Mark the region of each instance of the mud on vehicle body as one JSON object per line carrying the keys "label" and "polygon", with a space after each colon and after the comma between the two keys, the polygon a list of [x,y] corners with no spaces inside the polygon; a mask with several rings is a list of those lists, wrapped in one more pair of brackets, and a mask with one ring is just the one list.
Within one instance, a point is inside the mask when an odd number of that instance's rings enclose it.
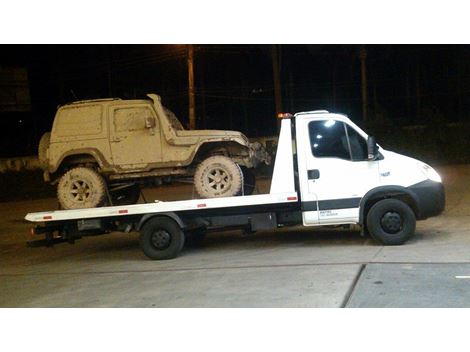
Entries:
{"label": "mud on vehicle body", "polygon": [[156,184],[182,177],[190,177],[196,175],[194,183],[197,193],[203,197],[231,196],[252,191],[254,179],[251,169],[262,163],[270,163],[269,156],[259,143],[251,143],[242,133],[234,131],[202,130],[189,131],[185,130],[175,115],[163,106],[158,95],[148,94],[149,100],[132,100],[110,99],[79,101],[59,107],[56,114],[52,130],[42,137],[39,146],[39,159],[44,171],[44,180],[58,184],[58,198],[62,207],[68,209],[100,206],[106,203],[132,203],[138,201],[139,185]]}

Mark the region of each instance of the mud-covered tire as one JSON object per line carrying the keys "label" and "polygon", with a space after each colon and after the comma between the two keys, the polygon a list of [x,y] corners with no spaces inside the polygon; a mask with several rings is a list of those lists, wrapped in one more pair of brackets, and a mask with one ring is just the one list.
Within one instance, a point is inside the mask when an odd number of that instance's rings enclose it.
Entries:
{"label": "mud-covered tire", "polygon": [[57,196],[62,209],[75,209],[99,207],[105,203],[107,194],[105,181],[101,175],[91,168],[81,167],[76,167],[65,173],[60,179],[57,189]]}
{"label": "mud-covered tire", "polygon": [[414,235],[416,223],[415,215],[412,209],[405,203],[396,199],[385,199],[378,202],[372,206],[367,215],[367,227],[371,237],[385,245],[400,245],[406,242]]}
{"label": "mud-covered tire", "polygon": [[46,169],[48,166],[47,150],[48,150],[50,143],[50,139],[51,133],[47,132],[42,135],[42,136],[39,142],[38,149],[38,158],[40,165],[42,169]]}
{"label": "mud-covered tire", "polygon": [[141,192],[139,185],[135,184],[120,190],[112,191],[110,188],[109,192],[112,203],[113,206],[130,205],[135,204],[139,201]]}
{"label": "mud-covered tire", "polygon": [[234,161],[227,157],[223,156],[211,156],[201,162],[197,168],[194,177],[194,183],[196,191],[200,197],[205,198],[228,197],[238,195],[241,193],[243,176],[241,169]]}
{"label": "mud-covered tire", "polygon": [[252,195],[255,189],[256,185],[256,179],[254,174],[252,170],[244,166],[240,166],[241,169],[243,174],[243,194],[246,195]]}
{"label": "mud-covered tire", "polygon": [[156,217],[148,220],[143,226],[140,232],[140,239],[139,237],[140,246],[146,256],[151,259],[156,260],[163,260],[175,258],[181,251],[184,245],[185,237],[183,231],[177,223],[168,217]]}

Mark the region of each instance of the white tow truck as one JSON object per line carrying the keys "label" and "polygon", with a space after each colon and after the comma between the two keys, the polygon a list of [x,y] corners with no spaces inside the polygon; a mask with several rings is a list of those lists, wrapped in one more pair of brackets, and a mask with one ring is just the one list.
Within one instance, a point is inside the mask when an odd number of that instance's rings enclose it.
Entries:
{"label": "white tow truck", "polygon": [[270,190],[269,194],[164,202],[156,201],[152,203],[84,209],[50,211],[26,214],[25,220],[36,223],[31,233],[45,235],[45,239],[32,241],[30,245],[50,245],[61,242],[72,243],[83,236],[103,234],[118,231],[125,232],[140,231],[140,244],[145,255],[152,259],[171,259],[178,255],[185,242],[200,239],[207,231],[239,228],[249,231],[265,230],[297,225],[314,226],[359,224],[363,234],[368,234],[381,243],[387,245],[401,245],[414,235],[416,221],[440,214],[445,206],[445,195],[440,176],[434,169],[422,162],[384,149],[376,144],[374,137],[369,136],[346,116],[322,110],[279,115],[282,121]]}

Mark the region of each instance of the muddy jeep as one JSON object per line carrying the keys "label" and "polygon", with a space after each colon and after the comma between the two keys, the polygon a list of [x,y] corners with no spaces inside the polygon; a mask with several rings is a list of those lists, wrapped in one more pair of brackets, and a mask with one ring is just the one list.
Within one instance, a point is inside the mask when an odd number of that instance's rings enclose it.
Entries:
{"label": "muddy jeep", "polygon": [[51,131],[42,136],[39,146],[39,158],[46,182],[57,183],[57,195],[62,209],[70,209],[96,207],[108,204],[119,205],[136,203],[139,199],[141,187],[150,184],[159,184],[179,178],[193,177],[195,190],[203,198],[232,196],[242,194],[251,194],[254,188],[254,177],[251,169],[262,163],[270,164],[269,156],[259,143],[251,143],[241,132],[210,130],[185,130],[175,115],[161,104],[160,96],[148,93],[148,100],[132,100],[110,99],[79,101],[59,107]]}

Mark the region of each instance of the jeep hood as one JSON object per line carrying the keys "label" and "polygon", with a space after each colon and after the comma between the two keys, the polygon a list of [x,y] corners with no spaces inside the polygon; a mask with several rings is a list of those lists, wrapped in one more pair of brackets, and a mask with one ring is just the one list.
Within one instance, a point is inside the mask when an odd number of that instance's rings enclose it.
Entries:
{"label": "jeep hood", "polygon": [[250,143],[248,139],[245,135],[241,133],[236,131],[218,130],[179,130],[175,131],[177,137],[185,138],[198,139],[207,141],[214,140],[221,141],[219,140],[228,141],[234,141],[246,146],[249,146]]}

